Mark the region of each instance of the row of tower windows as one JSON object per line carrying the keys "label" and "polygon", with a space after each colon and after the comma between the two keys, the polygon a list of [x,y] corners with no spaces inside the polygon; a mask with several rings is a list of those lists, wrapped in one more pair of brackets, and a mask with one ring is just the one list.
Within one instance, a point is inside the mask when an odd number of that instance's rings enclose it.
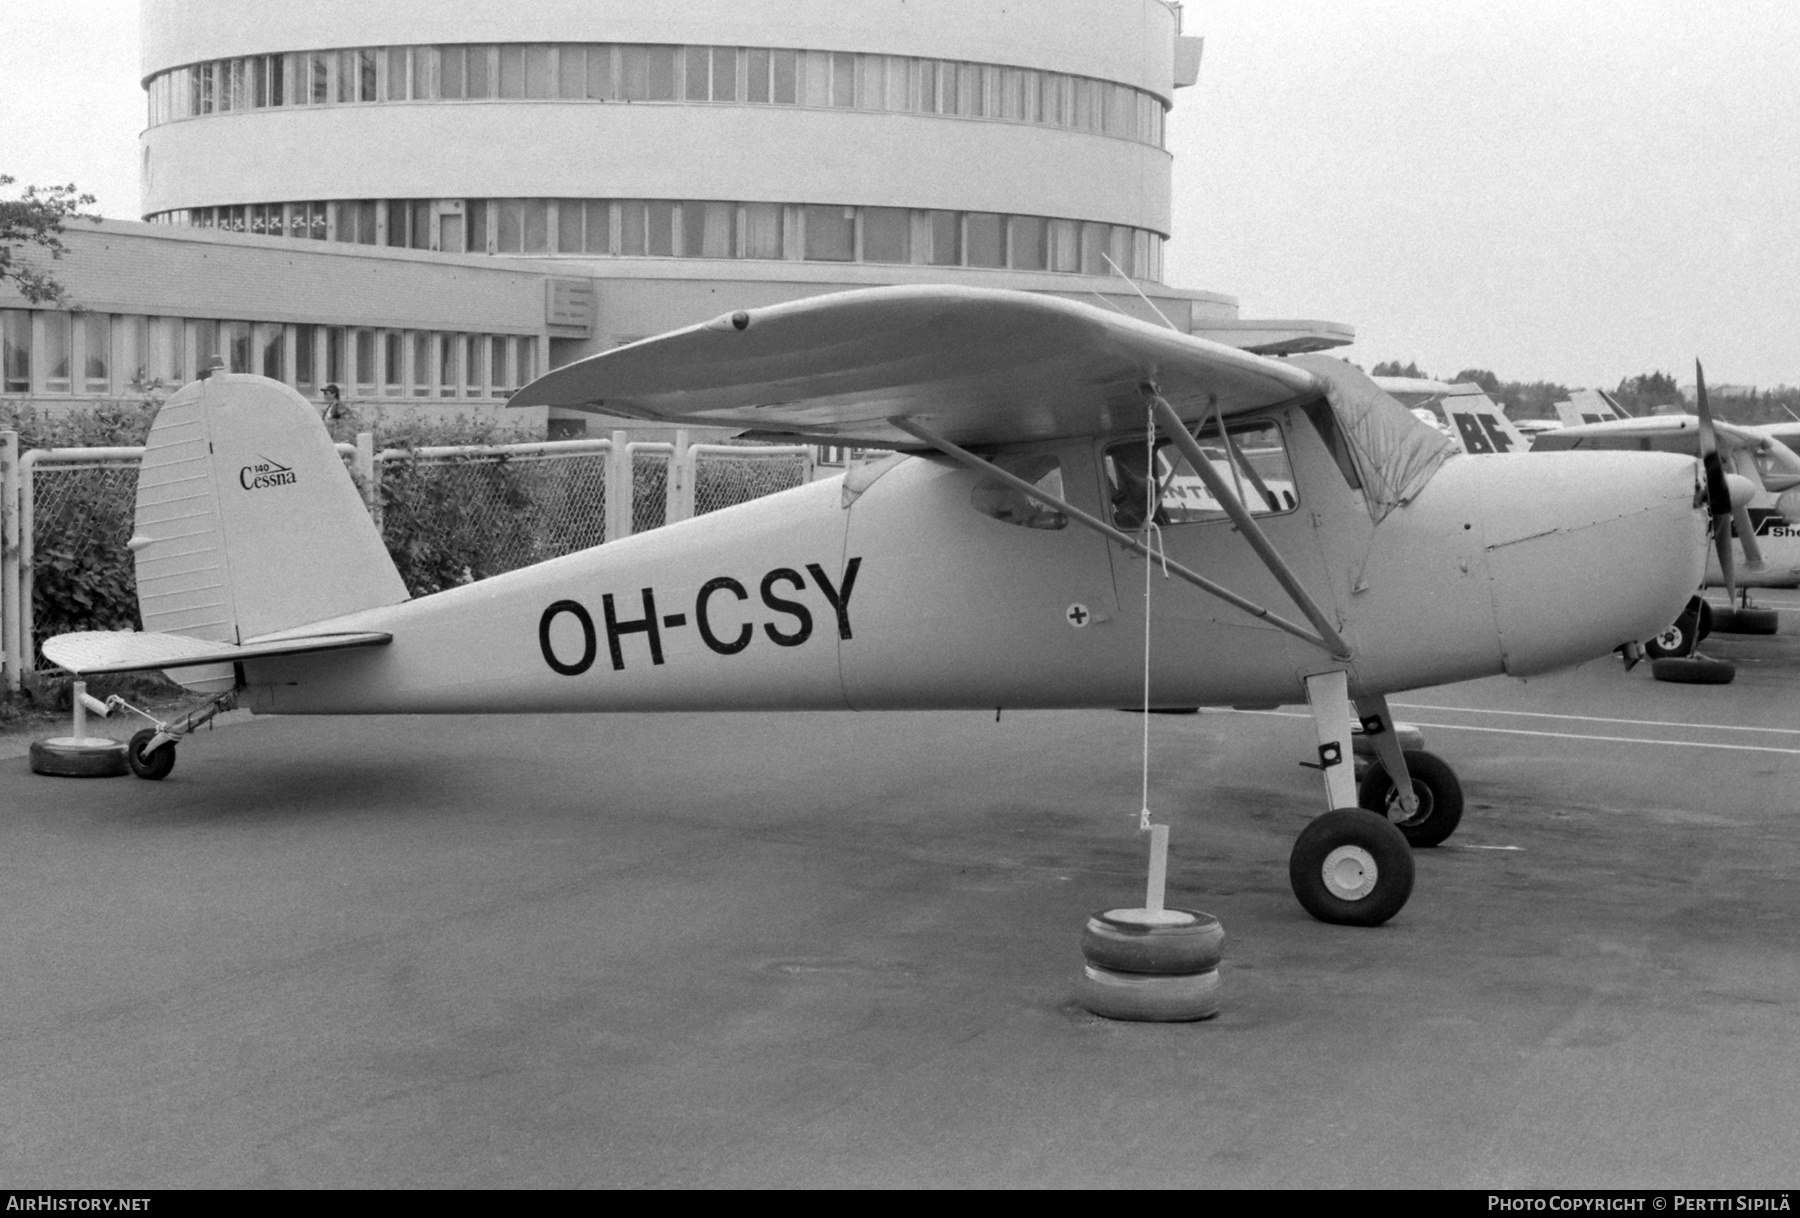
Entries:
{"label": "row of tower windows", "polygon": [[954,266],[1109,275],[1113,264],[1136,278],[1161,281],[1162,236],[1146,230],[1076,220],[994,213],[830,205],[653,200],[522,199],[462,200],[344,200],[210,207],[158,213],[150,221],[258,234],[465,253],[792,260]]}
{"label": "row of tower windows", "polygon": [[1162,147],[1165,107],[1152,93],[1092,78],[991,64],[854,53],[735,47],[620,44],[511,44],[408,46],[272,54],[206,62],[158,74],[148,84],[150,126],[193,117],[272,107],[486,99],[759,104],[906,112],[1046,125],[1113,136]]}
{"label": "row of tower windows", "polygon": [[307,396],[318,396],[325,385],[336,384],[346,396],[483,399],[503,399],[537,375],[537,341],[535,337],[41,310],[0,310],[0,393],[121,397],[157,384],[174,386],[190,382],[215,363],[230,372],[252,372],[285,382]]}

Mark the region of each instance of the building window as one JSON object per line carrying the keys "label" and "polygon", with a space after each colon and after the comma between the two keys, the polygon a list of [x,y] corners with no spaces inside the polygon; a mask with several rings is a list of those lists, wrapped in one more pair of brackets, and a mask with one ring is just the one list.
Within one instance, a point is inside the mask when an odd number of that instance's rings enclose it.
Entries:
{"label": "building window", "polygon": [[412,357],[411,395],[415,397],[427,397],[431,395],[432,383],[432,335],[414,331],[411,335]]}
{"label": "building window", "polygon": [[808,205],[804,208],[805,256],[808,260],[851,261],[855,259],[855,209],[846,207]]}
{"label": "building window", "polygon": [[82,392],[90,394],[107,394],[111,392],[112,320],[108,314],[85,313],[78,316],[82,346]]}
{"label": "building window", "polygon": [[439,396],[449,398],[457,396],[457,387],[460,382],[459,367],[459,348],[463,345],[461,336],[445,334],[439,336],[439,348],[440,358],[437,381],[439,389]]}
{"label": "building window", "polygon": [[0,310],[0,379],[0,389],[7,393],[31,393],[31,351],[31,312],[24,310]]}
{"label": "building window", "polygon": [[294,380],[295,387],[306,396],[314,396],[317,387],[318,333],[321,328],[307,323],[295,326],[296,346]]}
{"label": "building window", "polygon": [[965,213],[966,264],[973,267],[999,268],[1006,266],[1006,249],[1004,217],[993,213]]}
{"label": "building window", "polygon": [[287,382],[285,329],[282,325],[260,324],[253,327],[253,340],[255,368],[260,375],[283,382]]}
{"label": "building window", "polygon": [[394,397],[401,396],[404,391],[405,365],[404,336],[400,331],[388,330],[382,333],[383,392],[385,396]]}
{"label": "building window", "polygon": [[911,215],[905,208],[863,208],[863,261],[885,263],[906,263],[910,261]]}

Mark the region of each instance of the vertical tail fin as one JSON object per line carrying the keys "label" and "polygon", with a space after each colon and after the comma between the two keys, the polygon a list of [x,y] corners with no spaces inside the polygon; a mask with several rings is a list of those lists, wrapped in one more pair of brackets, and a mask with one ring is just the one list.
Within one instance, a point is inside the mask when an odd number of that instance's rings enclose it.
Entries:
{"label": "vertical tail fin", "polygon": [[[409,595],[323,424],[311,405],[291,388],[259,376],[216,374],[185,387],[162,406],[151,429],[139,474],[133,539],[140,612],[145,630],[232,643],[365,609],[405,601]],[[201,675],[195,670],[183,673],[184,684]]]}

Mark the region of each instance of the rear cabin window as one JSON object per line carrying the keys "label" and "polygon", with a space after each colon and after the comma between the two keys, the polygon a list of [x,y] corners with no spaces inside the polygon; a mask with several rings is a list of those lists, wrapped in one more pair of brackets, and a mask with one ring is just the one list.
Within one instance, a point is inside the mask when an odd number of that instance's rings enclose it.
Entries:
{"label": "rear cabin window", "polygon": [[[1297,495],[1281,429],[1270,419],[1231,425],[1222,434],[1216,424],[1197,433],[1201,449],[1225,486],[1255,516],[1285,513],[1298,508]],[[1156,442],[1154,469],[1157,488],[1154,522],[1159,525],[1175,525],[1225,519],[1227,514],[1186,459],[1167,439]],[[1147,496],[1144,440],[1138,439],[1112,445],[1104,451],[1113,523],[1124,530],[1142,528]]]}
{"label": "rear cabin window", "polygon": [[[984,476],[978,480],[972,491],[972,504],[977,511],[1004,522],[1033,529],[1064,529],[1069,521],[1064,513],[991,476]],[[1000,469],[1031,484],[1058,500],[1065,500],[1062,467],[1055,454],[1011,454],[997,458],[993,463]]]}

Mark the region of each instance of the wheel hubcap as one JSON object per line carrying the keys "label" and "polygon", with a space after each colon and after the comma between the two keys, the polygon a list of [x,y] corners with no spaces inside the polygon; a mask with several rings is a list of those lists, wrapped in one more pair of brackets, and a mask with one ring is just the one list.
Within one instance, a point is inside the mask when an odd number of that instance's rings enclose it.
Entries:
{"label": "wheel hubcap", "polygon": [[1421,824],[1430,818],[1432,807],[1432,797],[1429,789],[1419,784],[1414,783],[1414,794],[1417,805],[1415,812],[1411,816],[1407,815],[1399,799],[1397,789],[1390,789],[1388,804],[1388,818],[1392,824],[1410,826]]}
{"label": "wheel hubcap", "polygon": [[1353,901],[1365,898],[1374,891],[1379,873],[1374,857],[1366,850],[1358,846],[1344,845],[1332,850],[1324,860],[1321,870],[1323,882],[1329,892],[1340,900]]}

